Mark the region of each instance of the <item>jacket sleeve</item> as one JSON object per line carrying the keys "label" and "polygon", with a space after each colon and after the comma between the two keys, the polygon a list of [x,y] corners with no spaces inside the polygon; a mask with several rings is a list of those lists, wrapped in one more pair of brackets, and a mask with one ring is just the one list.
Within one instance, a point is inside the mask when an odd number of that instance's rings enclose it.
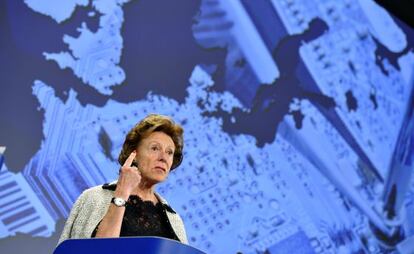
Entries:
{"label": "jacket sleeve", "polygon": [[84,204],[85,196],[83,192],[74,204],[68,217],[58,242],[58,245],[64,241],[64,240],[72,238],[72,231],[73,225],[77,218],[79,213],[82,208]]}
{"label": "jacket sleeve", "polygon": [[182,225],[182,231],[183,231],[182,233],[181,242],[188,245],[189,244],[188,242],[187,235],[184,222],[183,221],[180,215],[177,214]]}

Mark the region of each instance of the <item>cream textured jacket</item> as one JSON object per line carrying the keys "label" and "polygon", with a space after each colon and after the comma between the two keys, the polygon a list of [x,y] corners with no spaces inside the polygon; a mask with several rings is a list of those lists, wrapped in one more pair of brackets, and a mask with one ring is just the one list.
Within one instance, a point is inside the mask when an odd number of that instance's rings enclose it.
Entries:
{"label": "cream textured jacket", "polygon": [[[116,186],[116,182],[112,183],[93,187],[84,191],[76,201],[65,224],[64,228],[58,243],[59,244],[67,239],[74,238],[80,239],[81,238],[90,238],[94,230],[106,213],[110,205],[114,193],[114,189]],[[183,243],[188,244],[188,242],[183,222],[180,216],[168,205],[167,201],[158,194],[156,194],[157,198],[163,205],[172,228],[180,241]]]}

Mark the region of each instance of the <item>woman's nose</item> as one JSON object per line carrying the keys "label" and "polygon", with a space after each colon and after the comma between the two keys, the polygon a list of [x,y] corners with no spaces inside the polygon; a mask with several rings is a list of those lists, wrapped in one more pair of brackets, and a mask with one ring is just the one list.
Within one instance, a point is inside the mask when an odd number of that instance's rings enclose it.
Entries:
{"label": "woman's nose", "polygon": [[166,162],[167,160],[166,161],[167,152],[160,150],[160,152],[158,154],[158,159],[163,161]]}

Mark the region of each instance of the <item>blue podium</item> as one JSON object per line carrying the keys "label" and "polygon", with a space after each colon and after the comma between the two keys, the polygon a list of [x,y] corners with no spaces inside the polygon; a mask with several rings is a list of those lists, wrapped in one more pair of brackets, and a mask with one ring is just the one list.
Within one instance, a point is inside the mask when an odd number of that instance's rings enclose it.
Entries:
{"label": "blue podium", "polygon": [[70,239],[63,242],[56,248],[53,254],[90,254],[94,253],[105,254],[173,254],[205,254],[205,253],[195,248],[176,241],[160,237],[124,237],[120,238],[102,238],[80,239]]}

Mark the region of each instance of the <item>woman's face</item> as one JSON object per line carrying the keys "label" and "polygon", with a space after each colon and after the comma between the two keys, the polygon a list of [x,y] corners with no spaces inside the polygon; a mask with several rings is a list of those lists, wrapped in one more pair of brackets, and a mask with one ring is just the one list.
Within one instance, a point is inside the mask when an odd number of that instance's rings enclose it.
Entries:
{"label": "woman's face", "polygon": [[147,137],[142,140],[136,150],[137,151],[136,160],[138,167],[141,172],[142,178],[148,181],[155,183],[161,182],[165,180],[169,173],[173,162],[175,147],[174,143],[171,137],[163,132],[153,132]]}

